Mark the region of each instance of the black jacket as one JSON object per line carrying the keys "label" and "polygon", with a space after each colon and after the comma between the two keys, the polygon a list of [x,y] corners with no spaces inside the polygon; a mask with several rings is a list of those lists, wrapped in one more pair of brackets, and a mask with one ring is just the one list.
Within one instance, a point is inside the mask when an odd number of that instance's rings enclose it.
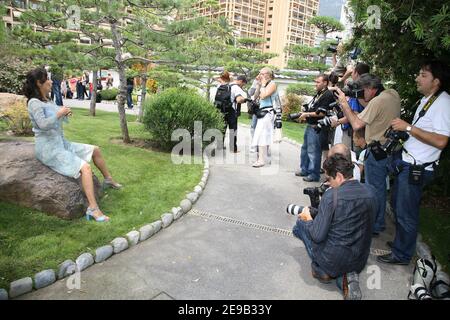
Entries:
{"label": "black jacket", "polygon": [[318,213],[314,220],[307,223],[307,229],[312,240],[312,248],[314,259],[324,271],[331,276],[336,277],[346,273],[355,271],[359,273],[363,270],[369,255],[372,236],[372,229],[377,209],[377,202],[375,190],[371,185],[363,184],[355,180],[350,180],[343,183],[337,190],[337,206],[333,215],[333,189],[330,189],[325,192],[321,200]]}
{"label": "black jacket", "polygon": [[[321,94],[320,93],[316,94],[313,99],[309,105],[307,112],[316,112],[316,111],[319,107],[327,109],[329,109],[329,105],[334,102],[335,102],[335,99],[332,92],[327,87],[324,92]],[[316,125],[318,120],[320,120],[320,118],[312,117],[308,117],[306,120],[308,124],[312,125]]]}

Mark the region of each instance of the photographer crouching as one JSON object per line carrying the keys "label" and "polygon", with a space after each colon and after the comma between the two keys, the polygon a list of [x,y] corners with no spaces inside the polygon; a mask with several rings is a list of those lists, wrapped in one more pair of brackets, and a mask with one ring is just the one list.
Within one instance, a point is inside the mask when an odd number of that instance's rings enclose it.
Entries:
{"label": "photographer crouching", "polygon": [[396,226],[395,241],[387,243],[392,249],[392,253],[377,258],[379,262],[394,264],[408,264],[413,256],[415,251],[419,220],[419,209],[424,186],[432,180],[434,171],[439,160],[442,151],[448,143],[450,132],[450,95],[448,94],[450,70],[444,63],[437,61],[429,61],[422,64],[419,74],[416,79],[417,89],[424,96],[419,102],[412,124],[397,118],[392,121],[392,129],[399,135],[407,133],[409,137],[403,145],[403,149],[392,163],[392,168],[396,176],[394,186],[394,209],[396,216]]}
{"label": "photographer crouching", "polygon": [[353,179],[353,163],[345,156],[341,154],[334,154],[325,160],[324,167],[330,188],[325,191],[321,199],[317,213],[313,219],[309,206],[305,207],[299,215],[293,230],[294,235],[304,242],[307,252],[311,259],[312,276],[316,278],[323,283],[329,283],[335,278],[337,286],[343,291],[344,300],[360,300],[362,295],[359,286],[358,274],[363,270],[369,255],[373,222],[377,208],[377,202],[374,188],[369,185],[363,184]]}

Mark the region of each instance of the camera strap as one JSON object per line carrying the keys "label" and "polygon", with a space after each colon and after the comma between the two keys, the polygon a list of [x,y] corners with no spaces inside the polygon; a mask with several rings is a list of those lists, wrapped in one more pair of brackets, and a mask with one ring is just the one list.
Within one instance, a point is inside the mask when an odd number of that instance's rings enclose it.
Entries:
{"label": "camera strap", "polygon": [[[417,119],[413,124],[413,126],[423,117],[433,104],[443,91],[441,90],[438,91],[430,97],[422,109],[419,113],[419,117]],[[420,100],[416,103],[419,104],[420,104]]]}

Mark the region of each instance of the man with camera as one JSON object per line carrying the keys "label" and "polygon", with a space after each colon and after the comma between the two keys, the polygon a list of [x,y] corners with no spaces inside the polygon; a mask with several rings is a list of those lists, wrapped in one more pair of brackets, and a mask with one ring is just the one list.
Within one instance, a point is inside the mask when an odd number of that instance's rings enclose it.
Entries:
{"label": "man with camera", "polygon": [[397,118],[391,122],[392,130],[409,133],[409,139],[404,143],[402,152],[398,154],[398,158],[394,160],[392,166],[396,175],[394,187],[394,208],[396,216],[396,232],[394,241],[387,244],[392,248],[392,253],[376,258],[381,262],[393,264],[408,264],[414,255],[419,221],[419,208],[424,186],[432,180],[434,171],[439,160],[442,151],[448,143],[450,132],[450,97],[448,93],[450,72],[449,67],[439,61],[428,61],[422,64],[419,75],[416,77],[417,89],[424,96],[419,102],[412,124]]}
{"label": "man with camera", "polygon": [[325,111],[329,109],[329,105],[334,102],[334,98],[332,92],[328,90],[329,79],[327,75],[321,74],[315,80],[315,86],[317,94],[313,98],[310,103],[305,106],[306,110],[301,115],[298,121],[302,122],[306,121],[308,125],[305,131],[304,138],[304,142],[301,149],[300,160],[300,170],[295,173],[296,176],[304,176],[303,180],[307,182],[319,181],[320,177],[321,158],[322,154],[320,137],[320,133],[314,130],[318,123],[318,120],[325,116]]}
{"label": "man with camera", "polygon": [[307,252],[311,259],[312,275],[323,283],[328,283],[335,279],[338,286],[343,291],[344,299],[361,299],[361,292],[359,286],[358,275],[364,268],[369,255],[373,222],[377,208],[377,201],[373,187],[361,183],[353,179],[353,163],[344,155],[336,153],[327,158],[323,164],[330,187],[321,198],[318,211],[306,206],[300,214],[293,230],[294,235],[304,242]]}
{"label": "man with camera", "polygon": [[[361,112],[367,104],[363,99],[363,91],[358,86],[358,81],[361,76],[370,72],[370,68],[367,64],[359,62],[351,72],[351,77],[352,79],[344,90],[344,92],[349,98],[348,103],[351,108],[356,114]],[[353,129],[349,123],[346,117],[337,119],[337,121],[333,121],[332,126],[335,127],[341,124],[342,134],[342,142],[353,151],[356,149],[353,143],[352,136],[353,138]]]}
{"label": "man with camera", "polygon": [[364,101],[369,103],[362,112],[357,114],[352,110],[347,101],[345,94],[338,88],[332,88],[337,92],[339,101],[346,117],[355,131],[365,127],[365,139],[368,145],[365,163],[365,176],[366,182],[375,188],[378,200],[378,209],[373,230],[373,235],[378,236],[380,232],[384,231],[385,227],[386,194],[387,190],[386,186],[388,155],[381,147],[386,141],[385,132],[390,127],[392,120],[400,117],[401,102],[399,94],[395,90],[391,89],[385,90],[381,82],[381,79],[374,75],[368,74],[363,74],[359,80],[359,86],[364,90]]}

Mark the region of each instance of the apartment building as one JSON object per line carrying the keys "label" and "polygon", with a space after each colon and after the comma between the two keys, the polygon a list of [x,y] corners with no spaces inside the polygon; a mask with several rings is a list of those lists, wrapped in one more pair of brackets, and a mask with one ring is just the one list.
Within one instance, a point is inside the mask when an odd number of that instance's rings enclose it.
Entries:
{"label": "apartment building", "polygon": [[237,37],[249,37],[264,38],[266,42],[262,44],[259,48],[262,52],[269,52],[278,54],[278,57],[271,59],[269,63],[280,68],[286,67],[289,57],[284,48],[294,44],[304,44],[313,47],[316,34],[316,28],[307,24],[308,19],[316,15],[318,11],[319,0],[219,0],[220,8],[213,8],[207,5],[205,0],[199,0],[195,7],[198,11],[200,15],[208,17],[226,16],[229,22],[235,28]]}

